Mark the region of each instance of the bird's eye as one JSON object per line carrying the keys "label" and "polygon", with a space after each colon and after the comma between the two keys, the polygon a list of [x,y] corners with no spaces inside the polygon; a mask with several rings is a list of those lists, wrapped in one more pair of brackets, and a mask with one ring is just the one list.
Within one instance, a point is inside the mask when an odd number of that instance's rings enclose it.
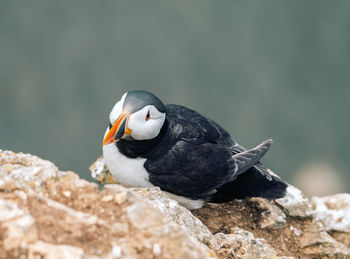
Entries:
{"label": "bird's eye", "polygon": [[148,111],[145,119],[146,121],[150,119],[150,111]]}

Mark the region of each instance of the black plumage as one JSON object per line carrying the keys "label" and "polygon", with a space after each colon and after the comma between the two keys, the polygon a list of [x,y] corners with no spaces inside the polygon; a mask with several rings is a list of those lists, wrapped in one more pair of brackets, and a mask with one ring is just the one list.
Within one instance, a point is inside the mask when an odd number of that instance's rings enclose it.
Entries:
{"label": "black plumage", "polygon": [[142,157],[147,159],[144,166],[148,173],[150,182],[165,191],[193,199],[200,199],[213,202],[225,202],[236,198],[257,197],[272,199],[284,197],[287,184],[277,177],[270,175],[259,161],[268,150],[273,141],[267,140],[252,150],[247,150],[241,146],[219,125],[196,112],[183,106],[175,105],[165,105],[166,119],[158,136],[149,140],[122,139],[115,144],[122,154],[130,158]]}

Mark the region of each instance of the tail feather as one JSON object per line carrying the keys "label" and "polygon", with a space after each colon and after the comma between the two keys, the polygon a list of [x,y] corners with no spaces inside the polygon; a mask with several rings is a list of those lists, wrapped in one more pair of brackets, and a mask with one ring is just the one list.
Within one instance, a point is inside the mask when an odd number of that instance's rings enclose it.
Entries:
{"label": "tail feather", "polygon": [[226,202],[230,201],[234,199],[242,199],[250,197],[260,197],[268,199],[275,199],[284,197],[286,193],[286,189],[288,184],[279,178],[275,176],[271,176],[271,180],[267,179],[257,168],[252,167],[245,172],[241,174],[233,181],[225,184],[217,188],[217,192],[211,195],[208,200],[210,202],[219,203]]}

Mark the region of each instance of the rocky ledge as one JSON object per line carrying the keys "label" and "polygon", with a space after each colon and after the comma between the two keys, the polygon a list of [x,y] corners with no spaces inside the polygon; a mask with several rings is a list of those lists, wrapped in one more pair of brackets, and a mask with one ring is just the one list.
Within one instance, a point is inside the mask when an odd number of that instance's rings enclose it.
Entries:
{"label": "rocky ledge", "polygon": [[344,194],[308,199],[295,187],[289,186],[287,196],[274,202],[258,198],[239,200],[219,205],[209,204],[199,210],[189,211],[167,196],[159,188],[143,189],[129,189],[116,184],[106,168],[101,158],[91,166],[92,176],[106,185],[102,191],[98,190],[98,185],[81,179],[74,172],[62,172],[52,163],[32,155],[0,150],[0,258],[350,258],[350,194]]}

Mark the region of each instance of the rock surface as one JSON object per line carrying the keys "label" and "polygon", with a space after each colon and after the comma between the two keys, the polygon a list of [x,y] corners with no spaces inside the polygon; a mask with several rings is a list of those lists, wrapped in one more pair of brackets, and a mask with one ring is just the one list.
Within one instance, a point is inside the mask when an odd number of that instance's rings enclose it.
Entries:
{"label": "rock surface", "polygon": [[350,247],[350,194],[344,193],[323,197],[313,197],[311,201],[313,207],[315,211],[316,219],[322,224],[326,231],[331,232],[333,237]]}
{"label": "rock surface", "polygon": [[61,172],[51,163],[31,155],[4,151],[0,151],[0,258],[157,258],[216,258],[215,253],[204,244],[200,242],[169,217],[165,216],[148,201],[137,197],[133,192],[123,187],[115,188],[109,188],[100,192],[95,184],[81,179],[75,174],[71,172]]}
{"label": "rock surface", "polygon": [[32,155],[0,150],[0,258],[188,258],[350,258],[349,239],[349,195],[345,194],[311,199],[311,203],[296,187],[290,186],[287,197],[274,202],[259,198],[255,198],[221,204],[207,204],[199,210],[189,211],[170,198],[157,187],[144,189],[129,189],[121,186],[113,179],[101,158],[90,169],[94,178],[102,183],[114,183],[105,186],[104,190],[99,191],[96,184],[80,179],[75,173],[59,171],[55,165]]}

